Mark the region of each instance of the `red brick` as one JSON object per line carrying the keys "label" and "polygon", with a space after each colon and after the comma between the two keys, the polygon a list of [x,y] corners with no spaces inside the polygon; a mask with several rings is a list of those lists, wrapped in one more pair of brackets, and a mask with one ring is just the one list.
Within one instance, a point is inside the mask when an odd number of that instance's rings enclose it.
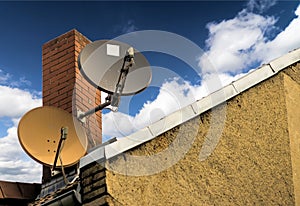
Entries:
{"label": "red brick", "polygon": [[[87,81],[82,76],[79,70],[77,62],[78,56],[80,52],[90,41],[76,30],[72,30],[48,42],[43,45],[42,59],[43,67],[43,105],[50,105],[59,107],[69,112],[72,112],[74,103],[76,108],[86,111],[93,108],[100,103],[100,92]],[[92,139],[97,142],[101,142],[101,112],[89,117],[90,121],[90,134]],[[73,98],[75,94],[75,102],[72,102]]]}
{"label": "red brick", "polygon": [[[75,60],[74,55],[72,50],[68,51],[65,51],[61,52],[61,55],[63,56],[59,56],[56,58],[54,58],[50,60],[44,60],[43,63],[43,67],[52,69],[52,67],[61,68],[65,65],[69,63],[75,63]],[[73,66],[74,68],[74,65]]]}
{"label": "red brick", "polygon": [[67,33],[62,35],[52,40],[51,40],[43,45],[43,53],[47,53],[52,51],[55,47],[59,47],[68,43],[69,42],[75,41],[74,32],[72,33],[73,32],[69,32]]}
{"label": "red brick", "polygon": [[[60,61],[59,59],[55,61],[51,62],[43,67],[46,69],[49,69],[51,73],[52,72],[53,72],[57,70],[67,70],[67,68],[63,68],[67,66],[69,70],[71,65],[72,70],[74,70],[75,60],[73,60],[69,58],[70,59],[63,60],[65,61]],[[70,53],[69,56],[72,56]]]}
{"label": "red brick", "polygon": [[42,56],[45,60],[49,58],[53,60],[53,59],[57,59],[65,54],[64,53],[64,52],[69,51],[71,51],[75,49],[74,44],[74,42],[68,42],[68,43],[62,46],[59,46],[55,45],[55,46],[51,51],[47,53],[43,53]]}

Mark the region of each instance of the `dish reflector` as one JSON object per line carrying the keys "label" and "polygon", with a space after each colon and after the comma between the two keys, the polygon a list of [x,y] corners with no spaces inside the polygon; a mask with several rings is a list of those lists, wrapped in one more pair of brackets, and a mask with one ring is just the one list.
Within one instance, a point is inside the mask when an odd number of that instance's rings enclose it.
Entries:
{"label": "dish reflector", "polygon": [[[61,151],[60,155],[64,167],[71,166],[78,162],[80,158],[86,154],[87,146],[87,139],[85,131],[80,122],[69,113],[66,111],[55,107],[45,106],[43,107],[39,107],[32,110],[25,114],[20,121],[18,127],[18,135],[20,143],[27,154],[35,160],[45,165],[49,166],[53,165],[56,152],[61,135],[61,127],[68,127],[68,134]],[[57,160],[57,166],[61,166],[61,162]]]}
{"label": "dish reflector", "polygon": [[[101,90],[110,94],[114,93],[117,82],[120,75],[120,71],[122,67],[126,53],[131,46],[127,44],[113,40],[98,40],[87,45],[81,52],[78,59],[79,67],[81,72],[90,83]],[[144,55],[139,52],[135,50],[134,56],[134,60],[135,64],[130,68],[127,76],[125,85],[121,95],[133,95],[142,91],[150,84],[152,76],[150,66],[147,60]]]}

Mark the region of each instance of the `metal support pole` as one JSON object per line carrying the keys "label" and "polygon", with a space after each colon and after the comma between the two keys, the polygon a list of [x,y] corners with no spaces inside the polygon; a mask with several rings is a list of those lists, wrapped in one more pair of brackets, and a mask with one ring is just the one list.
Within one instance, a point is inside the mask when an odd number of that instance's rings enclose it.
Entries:
{"label": "metal support pole", "polygon": [[61,135],[58,145],[56,152],[56,153],[53,166],[52,169],[52,171],[54,171],[56,167],[57,161],[61,151],[62,147],[63,140],[64,141],[65,141],[67,137],[68,131],[68,127],[62,127],[61,130]]}
{"label": "metal support pole", "polygon": [[[134,50],[132,47],[128,49],[127,53],[128,53],[124,58],[123,64],[121,70],[120,75],[117,82],[115,91],[112,96],[112,99],[111,106],[115,108],[114,110],[115,110],[116,112],[120,102],[120,97],[122,94],[125,84],[126,78],[128,74],[129,70],[129,68],[133,66],[134,62]],[[127,61],[128,63],[129,64],[125,65]]]}
{"label": "metal support pole", "polygon": [[111,101],[108,101],[104,103],[99,105],[96,107],[92,109],[91,109],[88,111],[82,114],[78,115],[78,118],[81,119],[85,117],[98,111],[103,109],[111,104]]}
{"label": "metal support pole", "polygon": [[77,113],[77,117],[80,121],[84,122],[83,118],[96,112],[103,109],[108,106],[110,105],[112,106],[111,110],[115,112],[119,109],[118,108],[120,101],[120,97],[122,94],[125,84],[126,78],[128,74],[129,70],[129,68],[133,66],[134,62],[134,50],[131,46],[127,51],[127,53],[125,57],[124,58],[122,66],[118,80],[116,85],[115,92],[111,95],[109,95],[106,102],[102,104],[101,104],[94,108],[82,114],[80,110],[80,114]]}

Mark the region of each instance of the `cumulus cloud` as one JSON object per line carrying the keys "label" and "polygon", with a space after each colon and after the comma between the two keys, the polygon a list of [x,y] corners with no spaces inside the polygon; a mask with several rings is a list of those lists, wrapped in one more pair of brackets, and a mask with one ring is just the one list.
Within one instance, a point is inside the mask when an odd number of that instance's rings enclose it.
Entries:
{"label": "cumulus cloud", "polygon": [[103,115],[103,131],[104,135],[114,136],[118,137],[125,136],[146,126],[183,107],[194,99],[191,93],[190,87],[192,86],[187,82],[181,83],[180,84],[176,78],[171,81],[165,82],[160,88],[159,93],[154,101],[144,103],[143,108],[133,117],[123,113],[119,112],[115,113],[111,112]]}
{"label": "cumulus cloud", "polygon": [[[265,42],[266,40],[265,34],[268,29],[273,27],[276,21],[274,17],[264,17],[260,15],[252,13],[248,13],[243,9],[235,18],[228,20],[224,20],[219,23],[212,22],[207,25],[209,32],[209,38],[205,41],[208,48],[206,52],[206,58],[201,57],[199,63],[203,73],[213,72],[216,70],[221,73],[224,72],[239,72],[247,68],[257,61],[253,58],[257,45]],[[211,61],[214,67],[213,69],[210,65]]]}
{"label": "cumulus cloud", "polygon": [[[17,127],[20,117],[25,113],[31,109],[42,105],[42,100],[35,95],[39,93],[33,92],[34,93],[17,88],[13,88],[9,86],[0,85],[0,119],[4,118],[6,122],[9,121],[9,126],[6,133],[2,137],[0,133],[0,179],[8,181],[33,182],[41,182],[41,166],[28,157],[20,146],[17,135]],[[4,81],[9,81],[9,78],[8,78]],[[9,77],[11,75],[7,74],[6,76]],[[5,82],[8,84],[10,82]]]}
{"label": "cumulus cloud", "polygon": [[144,104],[142,108],[134,117],[120,112],[111,112],[102,115],[103,121],[102,128],[104,140],[114,137],[124,137],[155,122],[177,110],[178,110],[215,91],[246,74],[247,73],[241,73],[234,76],[225,73],[219,74],[214,73],[205,75],[200,85],[193,85],[187,81],[181,81],[177,77],[165,82],[160,86],[158,95],[154,101],[149,101]]}
{"label": "cumulus cloud", "polygon": [[42,100],[34,95],[28,91],[23,90],[18,88],[13,88],[6,86],[2,86],[0,85],[0,118],[3,117],[12,117],[14,118],[19,117],[32,108],[40,106],[42,104]]}
{"label": "cumulus cloud", "polygon": [[300,5],[299,5],[295,12],[296,18],[294,18],[286,28],[281,32],[272,40],[264,42],[259,42],[256,46],[255,50],[253,53],[253,58],[255,58],[259,59],[262,63],[266,63],[273,59],[282,55],[292,50],[296,49],[300,47],[300,35],[298,35],[300,32]]}
{"label": "cumulus cloud", "polygon": [[14,126],[7,129],[7,136],[0,138],[0,179],[3,180],[8,181],[31,182],[41,182],[41,165],[35,162],[26,156],[19,143],[17,136],[17,128],[18,120],[13,118]]}
{"label": "cumulus cloud", "polygon": [[[295,13],[296,17],[290,22],[291,23],[273,39],[268,39],[268,33],[274,29],[277,21],[275,17],[271,16],[264,16],[250,12],[246,9],[245,9],[238,13],[236,17],[228,20],[224,20],[218,23],[212,22],[207,25],[209,32],[209,36],[206,42],[207,50],[206,48],[205,56],[200,57],[199,62],[203,74],[216,71],[220,73],[225,72],[235,73],[255,67],[263,63],[267,63],[271,60],[284,54],[292,50],[300,47],[300,36],[296,34],[300,33],[300,7],[299,5]],[[263,8],[266,8],[269,1],[265,1],[265,5],[259,5]],[[210,62],[212,62],[214,68],[212,68]],[[248,2],[251,4],[252,0]]]}

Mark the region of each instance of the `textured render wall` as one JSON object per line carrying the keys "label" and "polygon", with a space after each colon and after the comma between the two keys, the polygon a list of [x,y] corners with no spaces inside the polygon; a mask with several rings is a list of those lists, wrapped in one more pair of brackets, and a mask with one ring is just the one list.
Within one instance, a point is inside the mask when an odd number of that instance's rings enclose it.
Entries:
{"label": "textured render wall", "polygon": [[[226,122],[220,140],[214,152],[205,161],[199,161],[199,153],[210,126],[214,122],[213,127],[220,125],[222,121],[212,121],[212,111],[207,112],[192,120],[161,135],[153,140],[130,151],[126,154],[139,155],[152,155],[167,148],[181,130],[188,131],[180,134],[183,145],[190,137],[189,129],[199,129],[196,138],[191,148],[184,157],[173,166],[162,172],[148,176],[131,176],[119,174],[113,171],[107,171],[106,178],[108,192],[116,202],[111,201],[109,205],[295,205],[295,200],[290,145],[290,141],[285,93],[289,86],[283,83],[285,74],[281,73],[244,92],[226,103]],[[110,161],[110,164],[121,165],[129,171],[136,168],[131,168],[122,155]],[[213,112],[222,112],[225,105],[216,107]],[[153,168],[161,166],[154,163]],[[299,68],[292,68],[299,72]],[[288,72],[294,74],[289,68]],[[171,154],[168,158],[173,158]]]}
{"label": "textured render wall", "polygon": [[286,75],[285,75],[284,79],[285,79],[284,83],[286,91],[286,101],[288,116],[288,125],[290,141],[291,153],[292,166],[293,172],[293,178],[295,197],[296,205],[300,205],[300,85],[293,81],[291,77]]}
{"label": "textured render wall", "polygon": [[283,70],[282,72],[287,75],[294,81],[298,84],[300,84],[300,62],[296,62],[287,69]]}

